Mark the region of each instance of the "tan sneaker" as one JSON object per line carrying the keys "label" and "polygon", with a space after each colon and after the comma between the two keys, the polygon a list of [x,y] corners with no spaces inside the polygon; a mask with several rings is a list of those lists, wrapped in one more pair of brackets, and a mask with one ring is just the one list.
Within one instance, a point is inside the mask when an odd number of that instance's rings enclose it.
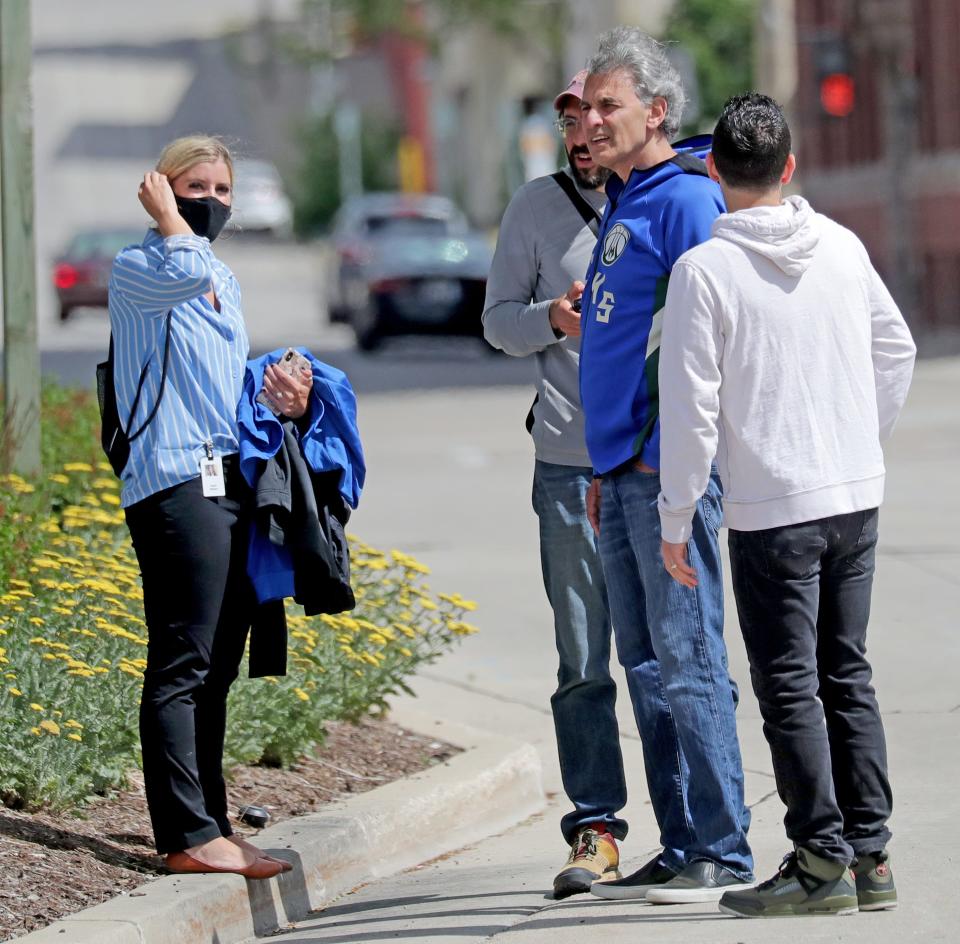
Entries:
{"label": "tan sneaker", "polygon": [[612,881],[621,877],[619,870],[619,852],[615,838],[607,832],[585,827],[579,831],[571,849],[566,865],[556,876],[553,883],[554,899],[560,899],[576,894],[589,892],[592,884],[598,881]]}

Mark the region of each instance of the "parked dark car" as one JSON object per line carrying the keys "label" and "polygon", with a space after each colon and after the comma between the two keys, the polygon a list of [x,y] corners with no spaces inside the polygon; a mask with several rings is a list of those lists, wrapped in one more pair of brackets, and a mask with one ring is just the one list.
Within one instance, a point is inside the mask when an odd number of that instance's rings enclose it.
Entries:
{"label": "parked dark car", "polygon": [[484,234],[471,230],[463,214],[451,200],[441,196],[392,193],[371,193],[349,200],[339,211],[333,230],[333,269],[330,279],[329,306],[332,320],[351,324],[361,350],[374,350],[387,336],[423,334],[482,336],[481,318],[492,249]]}
{"label": "parked dark car", "polygon": [[61,255],[54,261],[53,280],[58,295],[60,320],[65,323],[73,309],[79,307],[106,307],[108,286],[113,259],[122,248],[142,241],[146,229],[145,225],[143,229],[99,229],[79,231],[73,237]]}

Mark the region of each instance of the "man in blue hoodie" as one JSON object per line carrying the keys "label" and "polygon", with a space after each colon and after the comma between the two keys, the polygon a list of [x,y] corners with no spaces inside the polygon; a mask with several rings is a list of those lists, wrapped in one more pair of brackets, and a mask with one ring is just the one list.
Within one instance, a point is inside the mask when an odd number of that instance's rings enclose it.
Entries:
{"label": "man in blue hoodie", "polygon": [[753,884],[752,857],[746,836],[750,816],[744,804],[743,775],[734,715],[737,690],[729,678],[724,640],[721,566],[717,535],[721,520],[720,489],[716,475],[697,506],[688,550],[701,578],[696,587],[682,587],[664,569],[660,558],[658,360],[661,314],[671,269],[682,253],[709,238],[712,222],[724,209],[719,187],[708,177],[702,160],[669,144],[679,127],[684,100],[682,85],[662,46],[636,28],[618,27],[604,35],[592,60],[581,103],[581,118],[590,152],[598,164],[614,171],[606,186],[609,202],[583,291],[580,390],[594,479],[588,497],[588,512],[598,535],[619,659],[623,665],[643,746],[649,794],[661,833],[662,852],[626,879],[591,886],[601,898],[641,898],[660,904],[718,900],[725,891]]}

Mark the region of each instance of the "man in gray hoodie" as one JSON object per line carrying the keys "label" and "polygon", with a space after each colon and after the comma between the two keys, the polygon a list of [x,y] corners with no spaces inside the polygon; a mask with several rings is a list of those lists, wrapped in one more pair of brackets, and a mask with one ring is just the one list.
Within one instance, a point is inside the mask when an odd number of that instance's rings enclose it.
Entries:
{"label": "man in gray hoodie", "polygon": [[561,831],[570,848],[568,861],[553,882],[556,898],[589,891],[592,882],[619,878],[617,840],[625,837],[628,824],[617,815],[627,799],[615,706],[615,684],[609,673],[611,628],[604,581],[594,535],[586,517],[585,496],[593,475],[586,447],[578,387],[580,317],[570,285],[584,277],[595,244],[599,218],[607,200],[602,188],[609,174],[592,161],[580,123],[580,104],[586,72],[580,72],[554,101],[569,166],[558,174],[535,179],[519,189],[505,211],[488,281],[483,323],[487,342],[513,356],[536,356],[537,396],[528,421],[536,452],[532,502],[539,519],[542,572],[552,610],[559,658],[558,686],[551,700],[563,785],[573,807],[561,820]]}
{"label": "man in gray hoodie", "polygon": [[719,908],[736,916],[827,915],[896,908],[897,895],[886,849],[892,803],[883,726],[865,651],[884,472],[881,442],[891,434],[909,387],[916,350],[906,323],[855,234],[817,213],[800,196],[782,197],[796,165],[783,112],[771,98],[753,92],[728,101],[714,133],[707,171],[720,183],[729,212],[714,220],[712,238],[682,255],[673,270],[665,302],[660,360],[661,422],[661,489],[659,499],[664,567],[682,586],[693,588],[698,577],[687,552],[691,520],[715,459],[724,488],[723,506],[738,613],[792,848],[775,876],[754,889],[726,891]]}

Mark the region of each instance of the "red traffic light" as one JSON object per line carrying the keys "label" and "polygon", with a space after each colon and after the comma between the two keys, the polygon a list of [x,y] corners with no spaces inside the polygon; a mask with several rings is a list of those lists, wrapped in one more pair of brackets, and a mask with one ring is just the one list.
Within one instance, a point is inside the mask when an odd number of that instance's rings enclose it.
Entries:
{"label": "red traffic light", "polygon": [[822,79],[820,85],[820,101],[825,112],[829,115],[840,118],[847,117],[853,110],[855,103],[855,85],[853,77],[846,73],[831,73]]}

